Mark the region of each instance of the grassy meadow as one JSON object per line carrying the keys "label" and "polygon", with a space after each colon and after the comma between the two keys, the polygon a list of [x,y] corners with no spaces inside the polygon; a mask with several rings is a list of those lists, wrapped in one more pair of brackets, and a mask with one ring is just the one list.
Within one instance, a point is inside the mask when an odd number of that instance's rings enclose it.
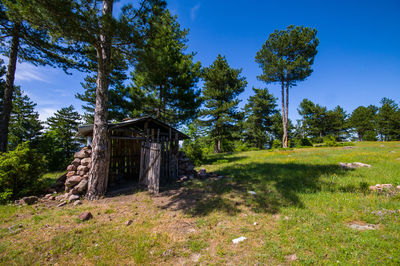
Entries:
{"label": "grassy meadow", "polygon": [[[370,193],[367,186],[385,183],[400,185],[400,142],[364,142],[352,147],[314,148],[268,151],[252,151],[214,156],[207,165],[201,166],[226,177],[190,181],[168,188],[157,197],[151,197],[146,191],[134,191],[128,195],[105,198],[95,202],[84,201],[83,205],[58,207],[56,202],[46,202],[30,206],[0,205],[0,265],[24,264],[113,265],[159,264],[178,265],[211,264],[262,264],[400,264],[400,193]],[[359,162],[371,164],[371,168],[345,170],[338,167],[338,162]],[[350,223],[376,225],[376,230],[360,230],[349,228]],[[78,221],[77,216],[88,209],[95,218],[85,222]],[[232,240],[242,236],[248,239],[233,245]]]}

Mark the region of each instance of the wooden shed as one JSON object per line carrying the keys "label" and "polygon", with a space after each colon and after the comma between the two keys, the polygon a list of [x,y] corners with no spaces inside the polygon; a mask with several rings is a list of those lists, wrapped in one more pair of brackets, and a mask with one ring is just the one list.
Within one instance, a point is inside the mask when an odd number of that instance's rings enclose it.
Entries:
{"label": "wooden shed", "polygon": [[[108,123],[109,151],[109,165],[108,188],[121,188],[134,185],[147,186],[150,192],[158,193],[159,186],[175,180],[178,175],[178,163],[179,141],[189,137],[171,126],[159,120],[148,116],[132,119],[117,123]],[[83,125],[78,128],[78,134],[86,138],[90,146],[93,133],[93,125]]]}

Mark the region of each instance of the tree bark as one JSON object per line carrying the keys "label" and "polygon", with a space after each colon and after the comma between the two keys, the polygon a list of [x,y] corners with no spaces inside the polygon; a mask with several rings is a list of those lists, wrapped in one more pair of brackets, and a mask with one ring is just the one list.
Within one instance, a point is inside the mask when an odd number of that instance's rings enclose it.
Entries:
{"label": "tree bark", "polygon": [[160,84],[159,89],[159,106],[157,112],[156,118],[159,119],[161,119],[161,115],[162,103],[162,87]]}
{"label": "tree bark", "polygon": [[3,98],[3,108],[0,119],[0,152],[6,152],[8,144],[9,122],[12,109],[12,101],[14,89],[14,83],[16,68],[18,54],[19,44],[20,23],[14,23],[12,32],[13,32],[10,50],[8,67],[7,68],[6,81]]}
{"label": "tree bark", "polygon": [[214,153],[220,153],[221,151],[221,141],[218,137],[215,141],[214,148]]}
{"label": "tree bark", "polygon": [[286,82],[286,102],[285,113],[286,135],[286,139],[284,141],[285,148],[288,147],[288,135],[287,131],[288,123],[288,115],[289,99],[289,80],[287,77]]}
{"label": "tree bark", "polygon": [[[109,155],[107,124],[108,106],[108,93],[110,66],[110,62],[112,41],[112,29],[107,25],[102,25],[100,36],[99,44],[97,48],[97,59],[98,65],[96,85],[96,101],[94,119],[92,151],[91,160],[92,158],[91,168],[89,172],[89,181],[87,195],[87,199],[92,200],[97,199],[105,194],[107,188]],[[112,17],[113,0],[103,0],[103,6],[102,15]]]}
{"label": "tree bark", "polygon": [[287,122],[286,118],[285,101],[285,91],[284,80],[281,81],[281,85],[282,109],[282,117],[283,131],[282,146],[283,148],[287,148]]}

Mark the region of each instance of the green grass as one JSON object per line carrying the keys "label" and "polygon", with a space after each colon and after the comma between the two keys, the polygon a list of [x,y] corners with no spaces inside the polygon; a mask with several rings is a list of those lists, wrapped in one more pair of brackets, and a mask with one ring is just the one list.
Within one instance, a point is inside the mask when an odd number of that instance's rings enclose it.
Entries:
{"label": "green grass", "polygon": [[[103,264],[107,265],[136,264],[269,264],[288,264],[286,256],[296,254],[298,260],[293,264],[400,264],[400,194],[384,194],[370,193],[367,186],[385,183],[400,185],[400,142],[378,143],[366,142],[356,144],[352,150],[341,147],[325,147],[270,151],[253,151],[213,156],[203,167],[226,177],[219,179],[195,180],[187,182],[180,187],[158,197],[152,197],[146,192],[106,199],[95,202],[87,202],[77,207],[69,206],[58,208],[41,205],[25,206],[0,206],[0,264],[67,264],[72,261],[76,264]],[[372,164],[371,168],[344,170],[338,167],[338,162],[357,162]],[[377,224],[378,230],[358,231],[347,226],[350,222]],[[79,213],[90,210],[95,218],[86,222],[81,222],[76,219]],[[248,239],[236,245],[231,240],[244,235]],[[7,230],[11,226],[20,224],[24,227],[14,230]],[[127,220],[133,221],[129,227],[124,224]],[[255,196],[248,192],[255,191]]]}
{"label": "green grass", "polygon": [[57,179],[64,174],[65,174],[65,171],[61,171],[57,172],[52,172],[44,174],[40,179],[41,183],[42,183],[42,187],[45,188],[50,186],[56,183]]}

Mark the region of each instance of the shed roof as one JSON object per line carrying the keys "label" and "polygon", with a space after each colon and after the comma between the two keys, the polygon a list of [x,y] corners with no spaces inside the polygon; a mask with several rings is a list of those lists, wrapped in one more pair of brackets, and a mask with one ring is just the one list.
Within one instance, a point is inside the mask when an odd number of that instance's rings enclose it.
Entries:
{"label": "shed roof", "polygon": [[[121,122],[117,123],[108,123],[108,127],[109,131],[120,128],[129,127],[134,127],[138,129],[143,129],[146,122],[148,123],[148,128],[159,128],[164,129],[165,132],[169,132],[169,129],[171,129],[172,134],[178,133],[179,140],[186,139],[190,138],[185,134],[158,119],[154,118],[150,116],[142,116],[144,117],[135,118]],[[86,137],[92,134],[93,130],[93,124],[86,125],[82,125],[78,127],[78,135]]]}

